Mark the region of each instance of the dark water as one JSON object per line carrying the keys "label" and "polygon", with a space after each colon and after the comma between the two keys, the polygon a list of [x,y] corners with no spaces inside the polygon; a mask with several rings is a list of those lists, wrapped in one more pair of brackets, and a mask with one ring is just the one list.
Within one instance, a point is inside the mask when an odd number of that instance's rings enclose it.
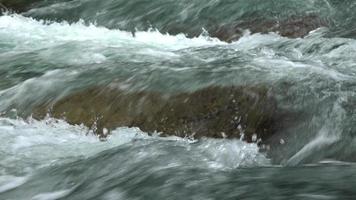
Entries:
{"label": "dark water", "polygon": [[[7,112],[0,119],[0,199],[349,199],[356,199],[355,167],[356,153],[356,106],[356,13],[356,1],[316,0],[227,1],[217,0],[202,1],[140,0],[52,0],[15,1],[0,0],[4,7],[11,8],[18,13],[3,12],[0,18],[0,112]],[[272,145],[267,152],[261,152],[256,144],[248,144],[239,140],[217,139],[203,139],[196,141],[184,138],[150,136],[136,128],[119,127],[106,142],[100,142],[87,127],[68,124],[64,121],[48,118],[44,120],[22,119],[16,117],[20,113],[30,113],[38,104],[55,100],[72,93],[98,85],[112,85],[126,91],[158,91],[169,94],[196,90],[210,86],[239,86],[262,85],[268,88],[278,102],[278,108],[286,113],[298,113],[296,119],[274,133],[268,142]],[[227,43],[215,37],[222,27],[232,27],[246,23],[253,29],[253,23],[267,24],[274,21],[284,22],[311,16],[324,25],[301,38],[284,37],[276,33],[249,33],[247,29],[234,41]]]}

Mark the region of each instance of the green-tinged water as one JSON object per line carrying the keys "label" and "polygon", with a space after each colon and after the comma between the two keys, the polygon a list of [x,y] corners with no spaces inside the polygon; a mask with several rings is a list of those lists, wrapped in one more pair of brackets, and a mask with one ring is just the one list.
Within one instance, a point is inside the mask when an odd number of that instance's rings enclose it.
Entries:
{"label": "green-tinged water", "polygon": [[0,148],[2,154],[5,154],[0,163],[1,168],[0,175],[0,190],[2,199],[158,199],[312,199],[355,199],[355,164],[331,161],[296,167],[271,166],[268,159],[258,153],[257,146],[236,140],[206,139],[196,142],[175,137],[163,138],[148,136],[137,129],[119,128],[107,142],[99,142],[95,137],[83,135],[88,130],[84,127],[73,127],[61,121],[57,122],[49,119],[42,122],[33,121],[29,124],[20,120],[0,119],[1,139],[9,142]]}
{"label": "green-tinged water", "polygon": [[[259,1],[238,0],[234,1],[210,0],[205,1],[137,0],[91,0],[15,1],[0,0],[3,5],[19,13],[3,12],[0,18],[0,137],[2,143],[0,147],[0,199],[212,199],[356,199],[355,169],[356,153],[356,29],[356,1],[316,0],[287,1],[281,0]],[[273,118],[272,134],[259,144],[246,142],[238,139],[162,137],[142,131],[135,127],[116,127],[103,143],[93,133],[92,127],[70,124],[70,120],[53,118],[37,119],[30,118],[40,106],[92,88],[115,88],[125,92],[143,92],[163,95],[162,99],[217,86],[221,87],[262,88],[272,97],[276,112]],[[300,27],[313,30],[307,35],[289,37],[293,31],[302,33]],[[89,105],[83,112],[93,112]],[[104,104],[103,110],[113,108]],[[236,34],[232,37],[224,37],[227,34]],[[275,29],[276,24],[286,24]],[[239,32],[228,32],[239,28]],[[235,121],[244,116],[236,116]],[[96,107],[101,102],[94,102]]]}

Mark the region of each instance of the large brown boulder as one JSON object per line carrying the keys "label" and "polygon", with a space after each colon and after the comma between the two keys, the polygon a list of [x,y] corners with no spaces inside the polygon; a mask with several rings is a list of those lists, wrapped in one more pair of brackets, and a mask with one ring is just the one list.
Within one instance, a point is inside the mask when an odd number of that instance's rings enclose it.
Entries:
{"label": "large brown boulder", "polygon": [[43,118],[47,113],[56,118],[65,118],[69,123],[76,124],[83,124],[89,127],[94,127],[94,124],[97,129],[96,133],[102,136],[104,128],[111,130],[122,126],[137,127],[146,132],[152,133],[156,131],[166,135],[174,135],[184,137],[186,136],[222,138],[220,137],[237,138],[244,134],[247,141],[252,141],[254,137],[265,139],[273,133],[274,122],[273,119],[276,108],[276,104],[274,100],[270,95],[267,88],[260,86],[256,87],[210,87],[193,92],[182,92],[177,94],[169,95],[156,92],[140,91],[142,92],[131,92],[105,87],[97,87],[74,93],[55,102],[45,104],[37,107],[34,112],[34,117],[39,118]]}

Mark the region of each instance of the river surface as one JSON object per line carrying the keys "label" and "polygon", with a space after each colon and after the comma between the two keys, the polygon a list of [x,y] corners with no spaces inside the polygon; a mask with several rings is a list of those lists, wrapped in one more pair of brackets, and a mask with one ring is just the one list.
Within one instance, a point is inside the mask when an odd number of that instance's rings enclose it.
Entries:
{"label": "river surface", "polygon": [[[0,198],[5,200],[104,199],[293,199],[356,199],[356,0],[316,0],[238,0],[234,1],[214,0],[53,0],[12,1],[0,0],[2,11],[0,18],[0,144]],[[55,101],[67,95],[93,87],[111,85],[126,91],[151,91],[169,94],[194,91],[211,86],[263,86],[268,87],[282,112],[296,114],[295,121],[283,124],[283,128],[276,131],[268,140],[268,149],[256,143],[247,143],[241,139],[162,137],[157,133],[146,133],[135,127],[117,127],[105,141],[99,140],[90,127],[68,123],[65,119],[55,119],[49,116],[44,119],[36,119],[31,117],[34,108],[42,103]],[[226,41],[214,34],[219,27],[233,26],[234,23],[284,21],[301,18],[306,16],[318,17],[322,25],[303,37],[286,37],[276,32],[252,31],[244,28],[237,39]]]}

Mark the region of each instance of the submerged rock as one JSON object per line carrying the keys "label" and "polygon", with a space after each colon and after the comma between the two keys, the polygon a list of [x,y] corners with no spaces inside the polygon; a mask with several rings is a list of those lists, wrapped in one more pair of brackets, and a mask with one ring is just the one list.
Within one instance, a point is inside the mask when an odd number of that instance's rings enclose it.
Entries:
{"label": "submerged rock", "polygon": [[68,122],[72,124],[83,124],[96,130],[96,133],[101,136],[105,136],[105,132],[121,126],[137,127],[146,132],[152,133],[156,131],[162,133],[163,136],[174,135],[182,137],[191,136],[195,138],[205,137],[224,138],[238,138],[244,135],[244,139],[250,142],[258,138],[264,139],[270,136],[273,132],[274,123],[273,119],[276,109],[276,103],[270,95],[267,88],[263,87],[210,87],[189,93],[187,92],[171,95],[167,95],[157,92],[150,92],[146,91],[136,92],[128,92],[118,89],[103,87],[96,87],[75,93],[63,98],[58,101],[37,107],[33,116],[36,118],[43,118],[48,112],[52,117],[59,118],[63,118]]}
{"label": "submerged rock", "polygon": [[292,38],[304,37],[312,31],[318,28],[323,27],[327,27],[329,26],[327,21],[315,15],[308,15],[306,16],[292,16],[284,20],[280,20],[276,19],[272,20],[255,18],[257,19],[252,19],[237,21],[235,23],[231,24],[222,25],[212,32],[212,36],[216,37],[222,40],[229,42],[237,40],[242,36],[244,31],[247,30],[251,31],[251,33],[265,33],[274,32],[278,33],[282,36]]}
{"label": "submerged rock", "polygon": [[0,3],[0,8],[12,10],[10,11],[21,12],[28,10],[29,9],[30,9],[33,4],[38,2],[42,0],[1,0]]}

